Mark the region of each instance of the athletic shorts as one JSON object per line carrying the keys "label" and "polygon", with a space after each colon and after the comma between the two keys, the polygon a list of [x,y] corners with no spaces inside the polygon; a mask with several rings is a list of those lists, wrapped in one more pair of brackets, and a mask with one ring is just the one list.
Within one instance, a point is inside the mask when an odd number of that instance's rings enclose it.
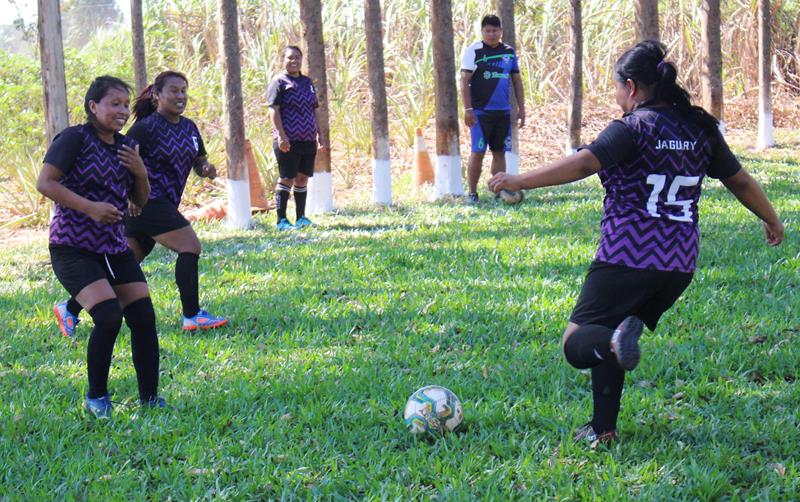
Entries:
{"label": "athletic shorts", "polygon": [[153,237],[188,226],[190,222],[186,220],[175,205],[165,198],[156,198],[148,201],[142,209],[141,215],[134,217],[126,216],[125,221],[125,237],[136,239],[143,251],[145,256],[150,253],[155,245]]}
{"label": "athletic shorts", "polygon": [[313,141],[290,141],[290,148],[289,152],[284,152],[280,151],[277,140],[273,142],[273,149],[275,153],[278,164],[280,178],[290,179],[295,177],[300,173],[313,178],[315,161],[317,151],[317,143]]}
{"label": "athletic shorts", "polygon": [[672,306],[691,282],[693,274],[674,271],[663,271],[633,268],[599,261],[594,261],[590,266],[580,294],[569,321],[579,325],[597,324],[615,329],[623,319],[631,315],[639,317],[650,329],[654,330],[662,314]]}
{"label": "athletic shorts", "polygon": [[475,110],[476,122],[470,129],[472,148],[472,152],[479,153],[485,152],[488,147],[492,152],[511,151],[511,122],[510,113],[506,111],[487,111]]}
{"label": "athletic shorts", "polygon": [[52,267],[57,278],[71,296],[75,297],[88,285],[100,279],[106,279],[113,286],[138,282],[146,282],[145,277],[132,251],[128,250],[118,254],[95,253],[74,247],[54,244],[50,244],[49,248]]}

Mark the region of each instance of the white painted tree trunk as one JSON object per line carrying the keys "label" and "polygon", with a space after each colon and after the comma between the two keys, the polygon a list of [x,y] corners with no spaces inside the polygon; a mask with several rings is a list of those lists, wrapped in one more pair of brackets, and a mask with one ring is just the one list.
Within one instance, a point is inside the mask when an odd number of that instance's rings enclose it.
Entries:
{"label": "white painted tree trunk", "polygon": [[392,199],[389,132],[383,46],[383,36],[380,0],[365,0],[365,23],[367,54],[368,76],[371,98],[371,118],[373,150],[373,199],[376,204],[383,205],[391,205]]}
{"label": "white painted tree trunk", "polygon": [[[512,144],[511,151],[505,153],[506,167],[506,172],[510,174],[518,174],[520,169],[519,143],[518,110],[518,106],[513,85],[510,88],[511,112],[511,136]],[[518,51],[516,45],[515,19],[514,10],[514,0],[496,0],[496,11],[501,20],[503,31],[502,38],[503,42],[513,47]]]}
{"label": "white painted tree trunk", "polygon": [[771,27],[770,0],[759,0],[759,90],[759,102],[757,147],[763,149],[775,145],[773,134],[773,111],[771,97]]}
{"label": "white painted tree trunk", "polygon": [[41,61],[41,74],[44,93],[46,128],[49,145],[55,136],[68,126],[68,115],[61,18],[59,0],[38,0],[38,23],[39,45]]}

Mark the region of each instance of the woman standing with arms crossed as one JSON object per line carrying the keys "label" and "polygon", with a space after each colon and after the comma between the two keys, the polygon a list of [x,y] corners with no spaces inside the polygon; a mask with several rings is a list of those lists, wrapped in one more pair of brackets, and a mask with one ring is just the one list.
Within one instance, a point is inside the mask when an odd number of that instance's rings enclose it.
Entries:
{"label": "woman standing with arms crossed", "polygon": [[[328,148],[319,136],[318,124],[319,120],[318,115],[319,105],[315,88],[310,78],[301,74],[302,52],[297,46],[288,46],[281,51],[284,72],[273,78],[268,87],[267,100],[274,138],[273,149],[277,159],[280,177],[276,189],[277,225],[278,230],[309,227],[312,223],[305,215],[308,179],[313,176],[318,140],[320,148]],[[294,225],[289,222],[286,214],[290,191],[294,193],[296,220]]]}
{"label": "woman standing with arms crossed", "polygon": [[698,209],[702,180],[706,175],[718,179],[740,202],[763,221],[767,244],[775,246],[783,241],[784,227],[760,185],[742,167],[719,132],[717,121],[700,107],[691,105],[688,93],[676,83],[677,74],[674,65],[664,60],[666,48],[658,42],[645,40],[623,54],[615,65],[615,100],[624,113],[623,119],[613,121],[592,144],[543,168],[516,176],[499,173],[489,183],[495,193],[502,189],[518,190],[565,184],[598,173],[606,192],[599,247],[563,336],[563,348],[567,361],[577,369],[591,368],[594,412],[591,421],[576,432],[574,441],[607,442],[618,439],[617,422],[625,373],[634,369],[640,360],[639,340],[644,324],[653,331],[661,315],[672,306],[692,280],[699,248]]}
{"label": "woman standing with arms crossed", "polygon": [[141,404],[152,407],[165,407],[165,401],[157,395],[159,371],[159,353],[154,310],[145,278],[125,238],[123,218],[129,201],[142,206],[147,200],[150,190],[147,173],[135,141],[120,134],[129,116],[129,86],[117,77],[104,76],[94,79],[86,94],[84,106],[88,119],[85,124],[67,128],[56,137],[46,154],[43,167],[37,182],[37,190],[55,202],[55,211],[50,227],[49,249],[54,273],[62,285],[93,318],[94,324],[87,347],[88,389],[84,407],[97,418],[109,418],[112,410],[107,384],[113,350],[123,317],[131,330],[131,344]]}

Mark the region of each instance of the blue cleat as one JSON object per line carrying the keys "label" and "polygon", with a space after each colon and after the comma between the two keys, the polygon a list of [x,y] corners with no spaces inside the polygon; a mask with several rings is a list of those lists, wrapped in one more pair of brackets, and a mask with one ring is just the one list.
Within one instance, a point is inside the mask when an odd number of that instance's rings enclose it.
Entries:
{"label": "blue cleat", "polygon": [[113,407],[109,394],[95,398],[89,398],[87,394],[84,404],[84,408],[96,418],[99,419],[110,419]]}
{"label": "blue cleat", "polygon": [[227,318],[223,317],[217,317],[212,315],[206,311],[201,309],[195,316],[188,318],[183,316],[183,324],[182,328],[184,331],[205,330],[217,328],[226,325],[228,322]]}
{"label": "blue cleat", "polygon": [[304,216],[300,216],[297,220],[295,224],[296,228],[300,229],[303,228],[312,226],[314,224],[309,219]]}
{"label": "blue cleat", "polygon": [[80,321],[78,317],[69,312],[67,308],[67,301],[54,304],[53,311],[56,318],[59,329],[64,337],[72,338],[74,336],[77,326]]}
{"label": "blue cleat", "polygon": [[297,227],[291,223],[286,218],[282,218],[277,224],[277,229],[280,230],[289,230],[296,229]]}
{"label": "blue cleat", "polygon": [[156,396],[146,400],[140,400],[141,406],[146,408],[153,409],[162,409],[160,408],[172,409],[161,396]]}

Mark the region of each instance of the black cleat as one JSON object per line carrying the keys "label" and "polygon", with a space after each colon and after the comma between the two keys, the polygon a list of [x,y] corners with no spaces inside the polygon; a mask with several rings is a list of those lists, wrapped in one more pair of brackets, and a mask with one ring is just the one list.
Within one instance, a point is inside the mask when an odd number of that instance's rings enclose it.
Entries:
{"label": "black cleat", "polygon": [[631,371],[638,365],[640,358],[639,339],[643,331],[643,323],[637,316],[629,316],[622,321],[613,334],[611,341],[611,350],[614,354],[617,360],[619,367],[627,371]]}

